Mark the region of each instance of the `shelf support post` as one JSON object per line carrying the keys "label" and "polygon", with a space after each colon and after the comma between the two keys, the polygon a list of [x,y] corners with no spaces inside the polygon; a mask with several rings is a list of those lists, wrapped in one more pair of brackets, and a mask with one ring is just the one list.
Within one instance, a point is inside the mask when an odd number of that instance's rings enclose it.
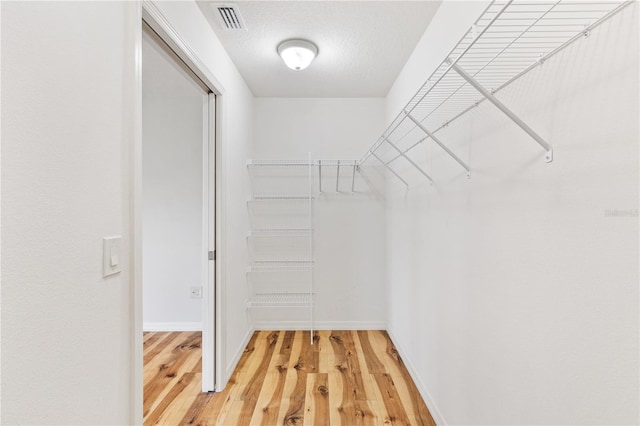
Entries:
{"label": "shelf support post", "polygon": [[456,64],[452,65],[453,70],[458,74],[479,92],[488,100],[504,113],[508,117],[523,130],[533,138],[545,151],[545,162],[551,162],[553,159],[553,148],[539,135],[507,107],[491,93],[486,89],[477,81],[465,71]]}
{"label": "shelf support post", "polygon": [[339,185],[340,167],[340,160],[337,160],[336,175],[336,192],[339,192]]}
{"label": "shelf support post", "polygon": [[415,118],[409,113],[405,110],[402,112],[418,127],[430,138],[437,144],[459,164],[467,171],[466,175],[468,179],[470,176],[470,170],[469,166],[456,155],[445,145],[440,141],[440,139],[431,132],[425,127]]}
{"label": "shelf support post", "polygon": [[417,169],[429,180],[430,184],[434,183],[433,182],[430,176],[420,167],[412,160],[409,157],[387,138],[385,136],[384,140],[390,145],[403,157],[411,164]]}
{"label": "shelf support post", "polygon": [[319,191],[321,194],[322,190],[322,160],[318,160],[319,173],[319,177],[318,182],[319,180]]}
{"label": "shelf support post", "polygon": [[[309,224],[308,222],[309,236],[309,257],[312,262],[314,258],[313,243],[314,232],[313,231],[313,174],[311,152],[309,152],[309,167],[308,171],[309,175],[309,199],[308,201],[309,205],[308,216]],[[309,269],[309,280],[310,324],[310,344],[313,345],[313,335],[314,329],[313,318],[314,320],[313,311],[313,284],[314,274],[313,269]]]}
{"label": "shelf support post", "polygon": [[370,151],[371,156],[372,156],[377,159],[380,163],[403,183],[408,188],[409,186],[407,182],[401,177],[392,169],[379,157],[372,151]]}
{"label": "shelf support post", "polygon": [[352,181],[351,190],[352,194],[354,192],[355,182],[355,176],[357,164],[357,162],[358,161],[354,160],[353,164],[352,177]]}

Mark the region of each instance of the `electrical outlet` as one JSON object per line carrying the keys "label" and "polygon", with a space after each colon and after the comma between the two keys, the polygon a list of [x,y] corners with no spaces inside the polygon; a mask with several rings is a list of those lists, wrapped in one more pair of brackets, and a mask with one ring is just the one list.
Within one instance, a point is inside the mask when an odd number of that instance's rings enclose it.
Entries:
{"label": "electrical outlet", "polygon": [[192,300],[193,299],[201,299],[202,297],[202,287],[198,287],[200,286],[196,287],[191,287],[190,292]]}

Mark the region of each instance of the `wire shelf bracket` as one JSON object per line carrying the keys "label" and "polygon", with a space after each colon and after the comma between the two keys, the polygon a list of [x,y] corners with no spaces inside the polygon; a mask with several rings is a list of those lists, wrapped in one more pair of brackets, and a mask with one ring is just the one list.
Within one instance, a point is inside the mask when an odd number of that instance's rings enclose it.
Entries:
{"label": "wire shelf bracket", "polygon": [[[465,169],[467,178],[470,178],[470,167],[462,160],[448,148],[445,144],[440,141],[440,139],[427,129],[416,119],[412,115],[407,112],[403,110],[404,114],[418,127],[430,138],[446,152],[450,156],[459,164]],[[422,138],[418,143],[422,143],[426,138]],[[402,152],[401,155],[406,155],[406,152]]]}
{"label": "wire shelf bracket", "polygon": [[470,178],[471,166],[450,149],[437,134],[486,100],[492,104],[544,149],[544,162],[553,162],[553,149],[551,144],[499,99],[496,94],[553,57],[576,41],[587,38],[595,28],[634,2],[634,0],[554,0],[542,1],[520,0],[495,0],[488,5],[480,16],[444,58],[409,101],[358,162],[358,168],[370,159],[375,159],[408,187],[408,183],[390,165],[401,157],[406,160],[432,183],[431,177],[422,165],[411,159],[410,151],[430,139],[442,149],[466,171],[466,176]]}
{"label": "wire shelf bracket", "polygon": [[[454,63],[452,66],[453,70],[478,91],[489,101],[505,114],[509,118],[536,141],[545,151],[545,162],[551,162],[553,159],[553,148],[537,133],[485,88],[477,81],[460,67]],[[450,59],[446,59],[450,62]]]}
{"label": "wire shelf bracket", "polygon": [[428,179],[430,183],[434,183],[431,177],[419,166],[409,157],[394,144],[386,137],[385,136],[384,141],[387,143],[412,165],[423,175]]}
{"label": "wire shelf bracket", "polygon": [[396,172],[383,160],[372,151],[370,151],[369,154],[379,161],[382,165],[396,177],[408,188],[409,184]]}

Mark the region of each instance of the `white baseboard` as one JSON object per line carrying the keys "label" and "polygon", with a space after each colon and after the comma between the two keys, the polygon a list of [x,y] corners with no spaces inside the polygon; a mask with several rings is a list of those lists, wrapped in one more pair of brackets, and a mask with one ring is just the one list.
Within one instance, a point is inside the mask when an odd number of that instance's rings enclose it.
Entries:
{"label": "white baseboard", "polygon": [[[314,330],[386,330],[386,323],[383,321],[318,321],[313,324]],[[256,330],[309,330],[309,321],[255,321],[254,325]]]}
{"label": "white baseboard", "polygon": [[387,327],[387,332],[413,380],[436,424],[440,426],[445,426],[447,423],[444,417],[422,381],[419,377],[416,369],[405,351],[399,343],[390,327]]}
{"label": "white baseboard", "polygon": [[143,331],[147,332],[147,331],[151,332],[166,331],[174,332],[181,331],[202,331],[202,322],[144,322],[143,325]]}
{"label": "white baseboard", "polygon": [[250,340],[255,330],[254,328],[250,328],[247,332],[231,361],[227,365],[225,373],[224,382],[219,388],[217,386],[216,391],[218,392],[222,391],[228,382],[231,376],[238,364],[242,355]]}

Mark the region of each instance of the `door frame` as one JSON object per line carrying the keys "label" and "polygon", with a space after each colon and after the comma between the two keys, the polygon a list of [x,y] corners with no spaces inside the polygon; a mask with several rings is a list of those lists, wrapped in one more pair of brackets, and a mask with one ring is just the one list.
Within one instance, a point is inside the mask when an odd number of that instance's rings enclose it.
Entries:
{"label": "door frame", "polygon": [[[203,174],[204,183],[203,194],[213,186],[215,195],[204,198],[203,211],[207,212],[203,217],[203,225],[207,225],[203,240],[209,247],[203,255],[206,260],[203,275],[206,279],[203,286],[202,311],[203,340],[202,345],[203,353],[202,392],[221,390],[224,386],[223,366],[226,342],[222,320],[224,316],[224,301],[225,217],[224,213],[226,202],[223,155],[225,143],[224,121],[226,106],[225,89],[164,16],[153,2],[145,0],[138,3],[135,27],[135,49],[134,120],[135,135],[131,153],[130,175],[132,186],[131,194],[130,251],[130,276],[132,284],[133,304],[132,352],[133,424],[141,424],[143,407],[143,347],[142,312],[142,98],[142,40],[143,22],[147,24],[209,89],[208,111],[215,110],[213,118],[209,113],[207,137],[203,142],[203,151],[210,153],[203,160],[203,165],[208,172]],[[215,261],[208,261],[208,251],[215,251]]]}
{"label": "door frame", "polygon": [[[202,313],[201,317],[202,325],[202,392],[215,391],[215,316],[215,248],[215,196],[216,192],[215,165],[215,103],[216,95],[210,91],[203,103],[203,128],[202,165],[203,169],[202,196],[203,205],[202,226],[203,233],[202,242],[203,253],[201,253],[203,266],[202,275],[203,288],[202,295]],[[213,305],[208,301],[214,301]]]}

